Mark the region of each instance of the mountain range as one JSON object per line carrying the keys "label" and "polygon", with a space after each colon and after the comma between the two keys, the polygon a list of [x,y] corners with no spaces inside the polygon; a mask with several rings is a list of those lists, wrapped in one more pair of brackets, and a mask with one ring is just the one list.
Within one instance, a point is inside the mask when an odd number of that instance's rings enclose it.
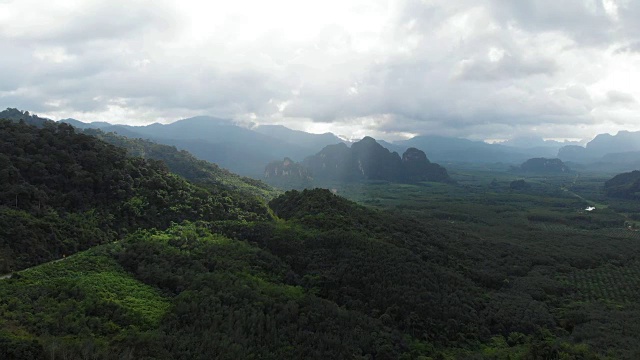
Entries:
{"label": "mountain range", "polygon": [[566,146],[561,148],[558,153],[558,157],[564,161],[568,161],[585,164],[591,164],[601,170],[620,171],[627,171],[640,168],[640,131],[635,132],[621,131],[615,135],[605,134],[599,134],[584,147],[580,146]]}
{"label": "mountain range", "polygon": [[[174,146],[188,151],[201,159],[212,162],[237,173],[244,175],[257,177],[262,171],[264,164],[275,159],[298,154],[310,154],[315,151],[315,147],[300,145],[303,141],[284,141],[266,134],[236,125],[227,120],[210,117],[202,116],[177,121],[173,123],[164,125],[157,123],[145,126],[113,125],[102,123],[85,123],[72,119],[60,120],[80,128],[98,128],[107,132],[112,132],[132,138],[143,138]],[[311,138],[315,134],[307,134],[306,138]]]}
{"label": "mountain range", "polygon": [[[346,141],[331,133],[315,134],[290,129],[280,125],[262,125],[251,128],[242,127],[229,120],[205,116],[200,116],[181,120],[168,124],[153,124],[144,126],[114,125],[107,122],[92,122],[88,123],[73,119],[60,120],[81,129],[96,128],[132,138],[143,138],[170,145],[190,152],[199,158],[215,163],[238,174],[259,178],[263,176],[265,164],[288,157],[295,162],[301,162],[307,157],[316,154],[326,146],[340,144],[349,145],[353,142]],[[434,135],[419,135],[410,139],[391,142],[378,140],[379,144],[393,152],[402,153],[411,147],[424,151],[431,161],[441,163],[520,164],[530,158],[556,158],[573,163],[583,164],[600,169],[609,168],[613,171],[629,171],[640,167],[640,132],[622,131],[615,135],[600,134],[583,147],[575,142],[561,142],[533,137],[518,137],[502,143],[494,143]],[[31,114],[14,109],[8,109],[0,113],[4,119],[23,118],[27,121],[38,121]]]}

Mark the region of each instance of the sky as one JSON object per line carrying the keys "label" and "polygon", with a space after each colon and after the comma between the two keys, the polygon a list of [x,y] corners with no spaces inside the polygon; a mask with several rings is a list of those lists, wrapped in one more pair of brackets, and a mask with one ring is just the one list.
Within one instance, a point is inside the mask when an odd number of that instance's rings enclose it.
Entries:
{"label": "sky", "polygon": [[350,139],[368,135],[391,141],[419,134],[433,134],[494,141],[526,136],[560,139],[589,139],[600,133],[640,129],[640,1],[634,0],[375,0],[271,1],[68,0],[0,0],[0,108],[14,107],[54,119],[71,118],[125,124],[167,123],[199,114],[234,120],[241,125],[281,124],[291,128],[320,133],[330,131]]}

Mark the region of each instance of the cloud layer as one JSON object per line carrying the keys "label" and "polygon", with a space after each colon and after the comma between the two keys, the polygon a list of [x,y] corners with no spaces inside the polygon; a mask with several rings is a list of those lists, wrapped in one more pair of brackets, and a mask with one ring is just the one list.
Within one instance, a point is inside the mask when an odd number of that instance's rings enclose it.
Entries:
{"label": "cloud layer", "polygon": [[0,1],[0,105],[24,109],[55,118],[73,117],[122,123],[164,122],[201,114],[230,118],[246,123],[279,123],[290,127],[356,137],[368,134],[389,139],[416,134],[443,134],[478,139],[503,139],[530,134],[551,138],[589,138],[600,132],[614,132],[621,129],[639,130],[640,65],[640,2],[628,0],[447,1],[412,0],[348,1],[329,0],[312,4],[293,0],[255,1],[158,1]]}

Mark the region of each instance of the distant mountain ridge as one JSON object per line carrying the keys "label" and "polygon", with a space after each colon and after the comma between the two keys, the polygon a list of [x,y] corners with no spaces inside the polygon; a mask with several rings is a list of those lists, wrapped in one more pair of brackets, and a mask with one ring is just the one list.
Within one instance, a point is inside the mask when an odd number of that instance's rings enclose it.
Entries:
{"label": "distant mountain ridge", "polygon": [[[640,132],[620,131],[615,135],[605,134],[599,134],[584,147],[580,146],[566,146],[561,148],[558,153],[558,157],[565,161],[571,161],[581,163],[593,163],[605,160],[607,161],[626,162],[640,161]],[[625,154],[623,160],[619,156],[613,154]]]}
{"label": "distant mountain ridge", "polygon": [[[132,138],[143,138],[170,145],[190,152],[199,158],[215,163],[238,174],[260,178],[264,171],[264,164],[287,157],[299,162],[329,145],[340,143],[352,144],[331,133],[315,134],[290,129],[280,125],[261,125],[250,128],[239,126],[229,120],[206,116],[200,116],[181,120],[165,125],[157,123],[145,126],[114,125],[106,122],[85,123],[75,119],[60,120],[79,128],[96,128]],[[531,158],[559,158],[563,161],[588,165],[593,168],[617,172],[634,170],[640,163],[640,132],[620,131],[617,135],[600,134],[583,147],[574,142],[560,142],[531,136],[514,138],[505,142],[492,144],[481,141],[435,135],[419,135],[410,139],[391,142],[377,141],[385,147],[400,154],[412,147],[425,151],[434,162],[494,164],[492,163],[519,164]],[[8,109],[0,113],[6,119],[22,119],[31,124],[45,120],[27,112],[14,109]]]}
{"label": "distant mountain ridge", "polygon": [[333,134],[313,134],[289,129],[284,127],[266,125],[251,129],[236,125],[230,120],[204,116],[199,116],[177,121],[166,125],[157,123],[144,126],[116,125],[102,122],[84,123],[74,119],[60,120],[80,128],[98,128],[102,130],[133,138],[146,138],[189,151],[201,159],[215,163],[234,172],[247,176],[260,177],[265,163],[291,155],[301,161],[306,156],[312,154],[327,145],[341,140]]}
{"label": "distant mountain ridge", "polygon": [[554,140],[544,140],[543,138],[534,136],[519,136],[500,143],[499,144],[512,147],[528,149],[545,147],[548,148],[553,148],[557,149],[564,146],[577,145],[582,144],[578,141],[564,141],[562,142]]}
{"label": "distant mountain ridge", "polygon": [[625,131],[619,131],[616,135],[604,134],[599,134],[591,141],[586,145],[586,149],[594,153],[603,155],[609,153],[619,153],[631,151],[640,151],[640,131],[635,132]]}
{"label": "distant mountain ridge", "polygon": [[528,149],[518,148],[500,144],[490,144],[483,141],[478,141],[434,135],[421,135],[410,139],[396,142],[394,144],[410,147],[420,148],[428,154],[432,160],[442,162],[494,163],[520,163],[532,157],[549,156],[547,157],[555,156],[555,150],[552,148],[542,148]]}
{"label": "distant mountain ridge", "polygon": [[[300,161],[307,156],[314,154],[327,145],[343,141],[331,133],[315,134],[292,130],[282,126],[264,125],[251,129],[236,125],[230,120],[204,116],[200,116],[181,120],[165,125],[157,123],[144,126],[116,125],[105,122],[85,122],[75,119],[69,118],[58,121],[82,129],[99,129],[106,132],[113,132],[122,136],[152,140],[159,143],[174,146],[181,150],[186,150],[199,158],[216,164],[235,173],[260,179],[265,163],[288,156]],[[10,108],[0,112],[0,118],[18,121],[23,120],[28,124],[39,126],[50,120],[16,109]]]}
{"label": "distant mountain ridge", "polygon": [[277,139],[285,141],[291,144],[307,148],[315,148],[320,149],[330,144],[345,142],[337,136],[332,133],[316,134],[297,130],[293,130],[281,125],[260,125],[253,128],[254,131]]}
{"label": "distant mountain ridge", "polygon": [[[103,123],[77,124],[75,120],[71,125],[78,126],[97,126],[106,131],[114,131],[121,135],[132,137],[146,137],[185,149],[203,159],[217,163],[226,168],[244,175],[257,176],[258,168],[262,171],[264,164],[287,156],[296,161],[300,161],[329,145],[340,143],[350,145],[354,142],[344,141],[332,133],[314,134],[287,128],[281,125],[260,125],[250,129],[240,127],[227,120],[203,116],[181,120],[167,125],[155,124],[144,126],[125,126],[113,125],[107,126]],[[481,163],[520,163],[534,157],[555,158],[559,150],[565,143],[534,137],[522,137],[513,139],[503,143],[491,144],[481,141],[435,135],[420,135],[410,139],[391,142],[381,140],[377,141],[391,151],[402,153],[411,147],[422,149],[435,161]],[[244,167],[238,162],[241,157]]]}

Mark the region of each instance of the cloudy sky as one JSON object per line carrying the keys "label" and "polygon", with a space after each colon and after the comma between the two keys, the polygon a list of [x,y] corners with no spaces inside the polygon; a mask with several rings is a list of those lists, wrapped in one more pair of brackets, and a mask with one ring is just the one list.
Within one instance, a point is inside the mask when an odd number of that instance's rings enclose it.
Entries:
{"label": "cloudy sky", "polygon": [[330,131],[353,138],[369,135],[390,140],[417,134],[436,134],[479,139],[506,139],[531,133],[547,138],[590,138],[598,133],[640,129],[640,1],[634,0],[361,0],[326,0],[313,2],[294,0],[175,1],[153,0],[66,1],[0,0],[0,107],[15,107],[55,119],[71,117],[86,121],[138,124],[167,122],[200,114],[233,119],[244,124],[278,124],[315,132]]}

